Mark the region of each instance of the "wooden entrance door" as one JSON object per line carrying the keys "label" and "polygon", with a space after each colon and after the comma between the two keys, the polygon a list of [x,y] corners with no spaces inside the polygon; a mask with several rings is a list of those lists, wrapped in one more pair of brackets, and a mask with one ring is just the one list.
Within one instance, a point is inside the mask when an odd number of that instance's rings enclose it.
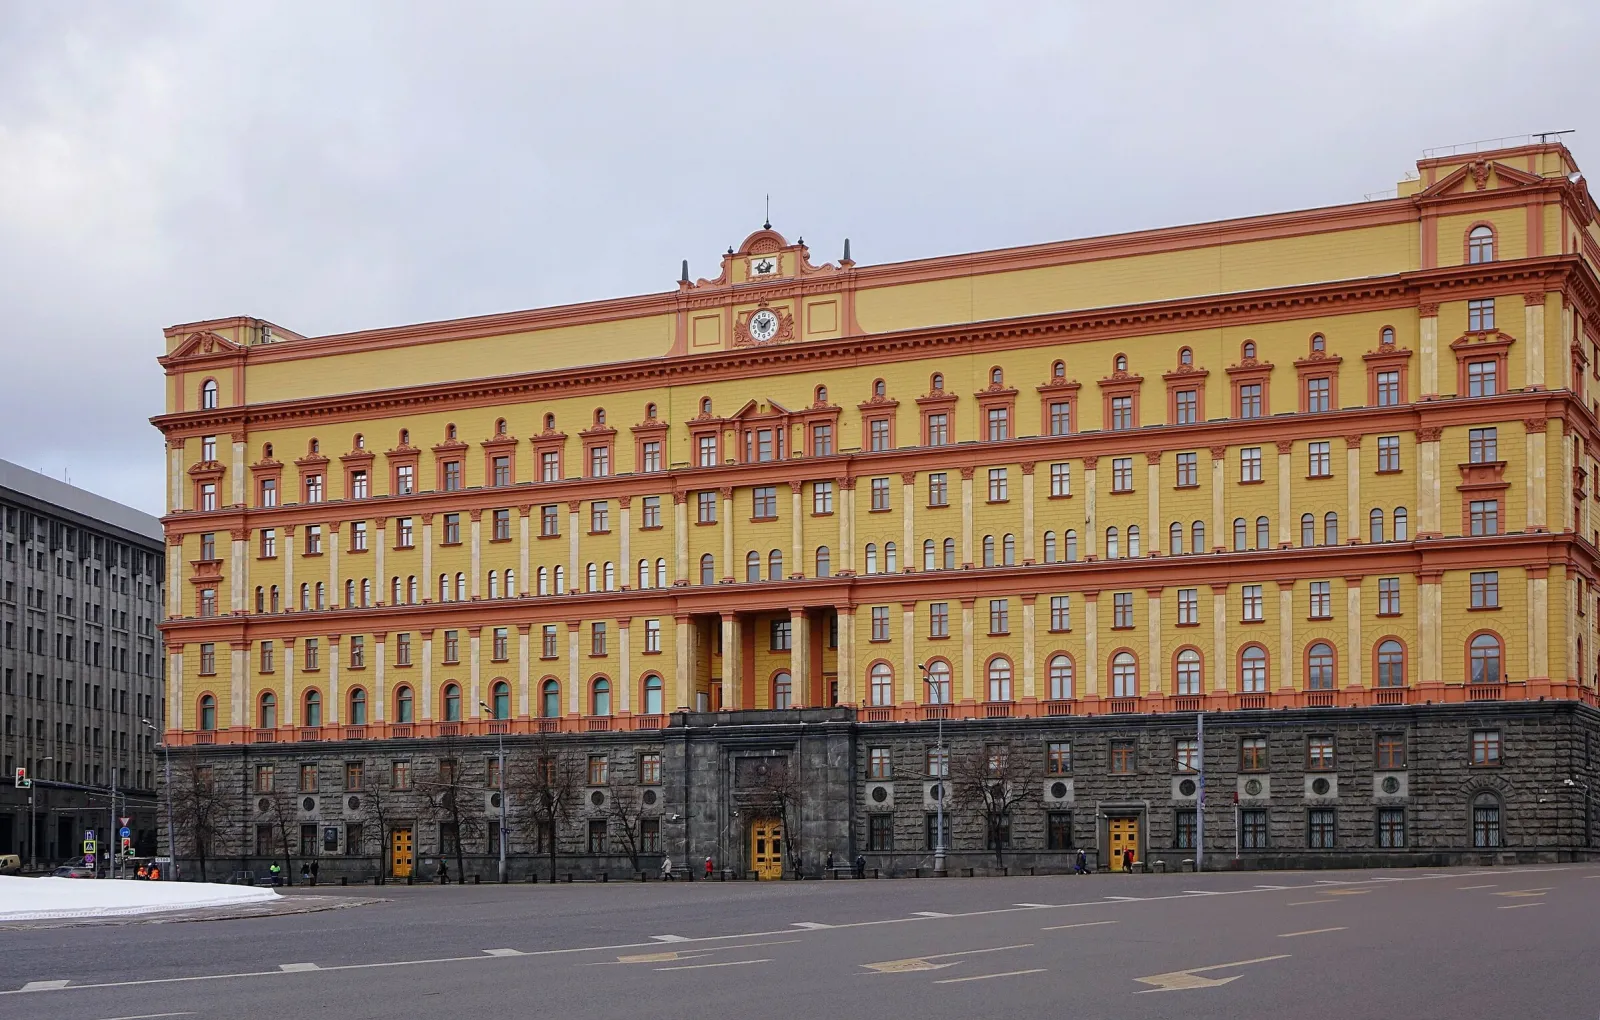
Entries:
{"label": "wooden entrance door", "polygon": [[782,874],[782,823],[776,819],[758,819],[751,824],[750,847],[751,868],[760,880],[780,879]]}
{"label": "wooden entrance door", "polygon": [[1124,851],[1134,851],[1135,860],[1139,860],[1139,819],[1135,817],[1113,817],[1108,820],[1108,848],[1110,855],[1109,863],[1112,870],[1120,871],[1125,869]]}
{"label": "wooden entrance door", "polygon": [[414,861],[414,841],[413,830],[409,828],[396,828],[391,834],[390,860],[392,877],[399,879],[410,877],[413,873]]}

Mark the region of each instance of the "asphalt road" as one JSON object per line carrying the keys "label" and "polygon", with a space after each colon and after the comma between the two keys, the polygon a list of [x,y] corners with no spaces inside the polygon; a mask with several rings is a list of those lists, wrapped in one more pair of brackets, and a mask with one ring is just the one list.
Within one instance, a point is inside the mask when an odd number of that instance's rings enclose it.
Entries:
{"label": "asphalt road", "polygon": [[1600,972],[1592,949],[1600,930],[1600,866],[1532,868],[835,882],[386,888],[389,901],[344,910],[236,920],[14,930],[0,933],[0,1016],[47,1020],[296,1016],[361,1017],[561,1016],[565,1020],[663,1015],[700,1018],[1017,1017],[1351,1018],[1600,1018]]}

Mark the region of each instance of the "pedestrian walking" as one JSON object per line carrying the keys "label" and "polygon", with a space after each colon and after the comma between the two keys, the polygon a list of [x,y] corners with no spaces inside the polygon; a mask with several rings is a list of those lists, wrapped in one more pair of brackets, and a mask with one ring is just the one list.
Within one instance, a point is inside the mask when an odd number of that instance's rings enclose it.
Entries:
{"label": "pedestrian walking", "polygon": [[1074,869],[1074,874],[1087,874],[1088,872],[1086,852],[1081,848],[1077,852],[1075,860]]}
{"label": "pedestrian walking", "polygon": [[707,856],[704,863],[704,869],[705,877],[708,881],[712,878],[714,869],[713,861],[711,857]]}
{"label": "pedestrian walking", "polygon": [[1136,860],[1135,850],[1131,847],[1125,849],[1124,854],[1124,872],[1132,874],[1135,868]]}
{"label": "pedestrian walking", "polygon": [[865,875],[866,862],[863,855],[858,854],[854,862],[855,878],[860,879],[864,879]]}
{"label": "pedestrian walking", "polygon": [[449,885],[449,873],[447,864],[442,858],[439,863],[439,867],[438,876],[441,885]]}
{"label": "pedestrian walking", "polygon": [[833,871],[835,866],[835,860],[833,851],[829,850],[826,856],[825,863],[825,869],[830,875]]}
{"label": "pedestrian walking", "polygon": [[280,865],[275,861],[269,865],[269,875],[272,886],[282,886],[282,870]]}
{"label": "pedestrian walking", "polygon": [[300,872],[300,876],[304,884],[309,884],[310,878],[310,870],[308,864],[303,863]]}
{"label": "pedestrian walking", "polygon": [[312,887],[317,885],[319,874],[319,862],[313,861],[310,866],[311,883]]}
{"label": "pedestrian walking", "polygon": [[673,866],[670,857],[664,857],[661,864],[662,881],[673,881]]}

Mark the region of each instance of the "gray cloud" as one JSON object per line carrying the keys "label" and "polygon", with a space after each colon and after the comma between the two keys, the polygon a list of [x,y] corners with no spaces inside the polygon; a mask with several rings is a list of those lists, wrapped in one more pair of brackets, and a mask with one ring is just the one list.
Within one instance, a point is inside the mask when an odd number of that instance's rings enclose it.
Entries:
{"label": "gray cloud", "polygon": [[1580,162],[1595,131],[1595,85],[1582,44],[1600,29],[1600,10],[1578,3],[1526,9],[1473,1],[1314,5],[815,3],[772,9],[760,4],[303,3],[3,5],[0,23],[0,455],[153,512],[163,509],[160,439],[144,420],[161,409],[161,327],[230,314],[256,314],[308,335],[671,288],[680,258],[709,276],[721,251],[757,226],[769,191],[775,225],[830,260],[848,235],[858,261],[878,262],[1346,201],[1391,187],[1427,146],[1566,127]]}

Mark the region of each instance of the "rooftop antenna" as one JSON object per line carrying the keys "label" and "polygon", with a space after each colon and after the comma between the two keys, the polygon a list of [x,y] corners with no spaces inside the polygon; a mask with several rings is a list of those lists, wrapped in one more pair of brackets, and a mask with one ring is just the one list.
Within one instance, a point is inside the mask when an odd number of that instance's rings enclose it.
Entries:
{"label": "rooftop antenna", "polygon": [[1549,144],[1552,139],[1556,139],[1565,134],[1575,133],[1576,129],[1566,129],[1566,130],[1537,133],[1533,136],[1538,140],[1539,144]]}
{"label": "rooftop antenna", "polygon": [[770,222],[770,194],[765,195],[765,213],[763,229],[771,230],[772,226]]}

